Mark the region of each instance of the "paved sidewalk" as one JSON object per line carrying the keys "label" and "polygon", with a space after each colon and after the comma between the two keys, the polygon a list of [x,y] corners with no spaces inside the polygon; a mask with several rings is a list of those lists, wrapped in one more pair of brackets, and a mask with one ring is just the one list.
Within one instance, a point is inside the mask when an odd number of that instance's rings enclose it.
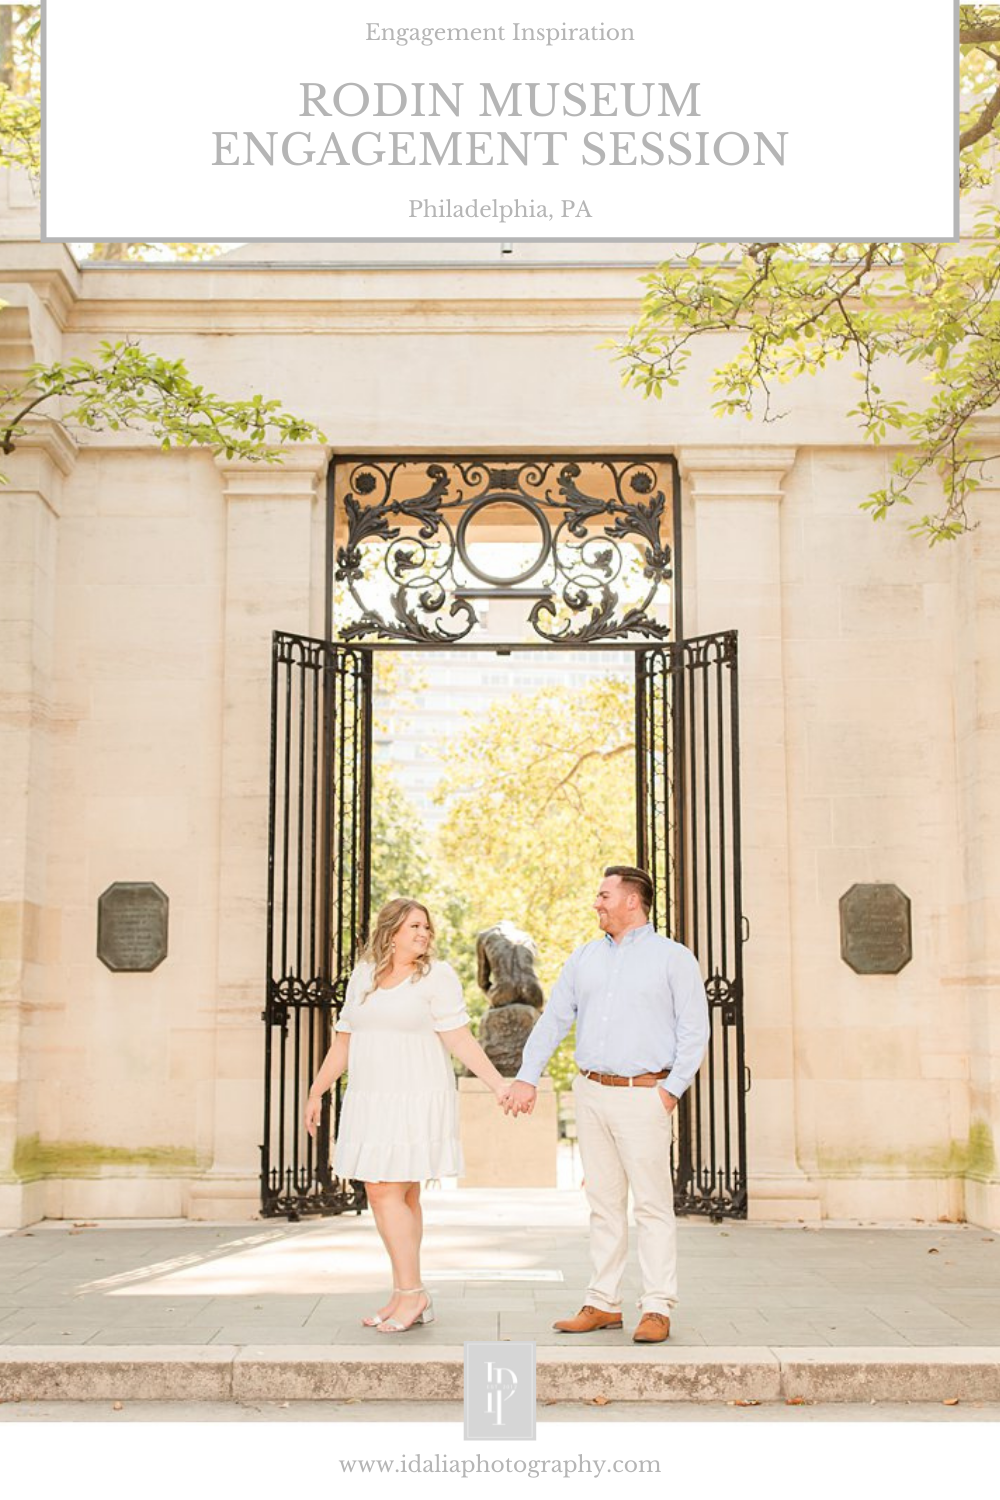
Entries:
{"label": "paved sidewalk", "polygon": [[[0,1345],[317,1345],[401,1342],[360,1328],[360,1318],[379,1304],[387,1289],[385,1257],[369,1214],[293,1224],[273,1220],[236,1226],[108,1221],[97,1225],[48,1222],[0,1236]],[[1000,1234],[970,1226],[942,1224],[901,1228],[773,1226],[684,1222],[680,1227],[681,1299],[670,1338],[671,1349],[753,1346],[814,1347],[1000,1347]],[[471,1340],[532,1339],[540,1346],[621,1348],[637,1314],[634,1248],[626,1287],[625,1334],[560,1337],[550,1323],[578,1309],[587,1280],[586,1209],[581,1193],[569,1191],[436,1191],[425,1193],[425,1281],[434,1296],[437,1322],[407,1334],[406,1347],[456,1346]]]}
{"label": "paved sidewalk", "polygon": [[569,1337],[555,1333],[551,1322],[581,1305],[587,1274],[586,1206],[579,1191],[437,1191],[425,1194],[425,1282],[433,1294],[438,1321],[395,1338],[361,1328],[361,1317],[378,1306],[387,1289],[384,1254],[369,1214],[294,1224],[46,1223],[0,1235],[0,1398],[254,1400],[462,1398],[462,1346],[466,1341],[533,1340],[538,1347],[538,1398],[667,1401],[782,1400],[1000,1400],[1000,1234],[968,1226],[774,1226],[685,1222],[680,1229],[682,1296],[668,1346],[633,1346],[636,1295],[634,1251],[622,1332]]}

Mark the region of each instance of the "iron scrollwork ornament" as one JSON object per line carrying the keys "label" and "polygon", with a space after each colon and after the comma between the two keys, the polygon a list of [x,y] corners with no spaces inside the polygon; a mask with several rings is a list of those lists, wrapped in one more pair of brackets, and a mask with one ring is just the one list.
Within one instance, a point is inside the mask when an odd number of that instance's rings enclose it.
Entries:
{"label": "iron scrollwork ornament", "polygon": [[[499,464],[484,460],[455,459],[448,461],[358,461],[351,465],[343,505],[348,534],[336,553],[335,583],[345,585],[356,610],[338,633],[343,640],[381,639],[436,646],[463,642],[482,623],[474,599],[523,596],[530,607],[525,616],[535,636],[551,643],[581,645],[613,640],[669,638],[672,630],[651,612],[661,586],[672,579],[671,545],[663,535],[671,514],[657,465],[648,461],[530,459]],[[471,521],[500,506],[535,520],[538,556],[513,574],[492,572],[470,556],[467,540]]]}

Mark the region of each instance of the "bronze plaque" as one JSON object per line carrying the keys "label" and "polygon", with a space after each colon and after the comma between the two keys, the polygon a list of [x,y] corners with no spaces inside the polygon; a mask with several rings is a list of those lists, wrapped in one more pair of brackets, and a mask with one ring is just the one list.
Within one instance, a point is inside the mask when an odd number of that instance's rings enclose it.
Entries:
{"label": "bronze plaque", "polygon": [[896,974],[912,959],[911,911],[909,898],[894,884],[857,884],[852,886],[840,899],[841,957],[858,974]]}
{"label": "bronze plaque", "polygon": [[156,968],[168,954],[168,896],[153,882],[115,882],[102,893],[98,902],[97,957],[114,972],[149,972]]}

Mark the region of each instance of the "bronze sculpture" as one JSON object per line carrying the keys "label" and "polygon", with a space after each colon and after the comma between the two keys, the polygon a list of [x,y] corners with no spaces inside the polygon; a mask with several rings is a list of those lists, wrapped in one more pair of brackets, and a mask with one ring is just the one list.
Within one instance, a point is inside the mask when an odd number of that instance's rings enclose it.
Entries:
{"label": "bronze sculpture", "polygon": [[505,918],[477,935],[477,980],[491,1004],[479,1023],[479,1042],[502,1076],[513,1077],[518,1071],[525,1042],[541,1013],[545,998],[535,970],[538,953],[532,937]]}

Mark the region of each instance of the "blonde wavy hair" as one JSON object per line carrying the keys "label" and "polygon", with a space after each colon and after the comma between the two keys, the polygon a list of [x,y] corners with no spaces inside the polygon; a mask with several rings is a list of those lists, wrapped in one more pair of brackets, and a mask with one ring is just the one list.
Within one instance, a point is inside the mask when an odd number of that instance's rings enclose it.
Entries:
{"label": "blonde wavy hair", "polygon": [[362,1002],[379,987],[382,978],[392,967],[395,936],[411,912],[416,909],[423,913],[430,930],[430,941],[424,954],[416,958],[413,977],[414,981],[429,972],[433,955],[435,932],[433,921],[427,907],[412,898],[398,897],[386,903],[377,914],[373,930],[361,957],[372,964],[373,971],[370,983],[362,998]]}

